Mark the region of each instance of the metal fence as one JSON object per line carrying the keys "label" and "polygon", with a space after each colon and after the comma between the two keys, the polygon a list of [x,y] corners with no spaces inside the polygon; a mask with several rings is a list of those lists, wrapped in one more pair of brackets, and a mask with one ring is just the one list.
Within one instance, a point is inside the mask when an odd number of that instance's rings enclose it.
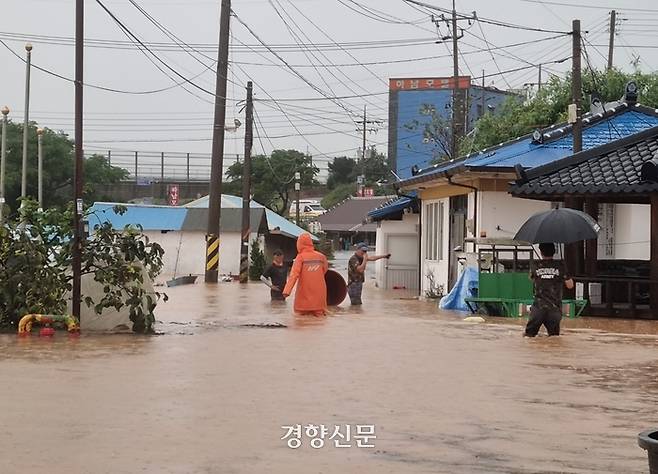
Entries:
{"label": "metal fence", "polygon": [[[170,180],[183,182],[200,181],[209,181],[211,169],[211,155],[202,153],[160,152],[110,150],[103,152],[88,153],[88,155],[104,155],[112,165],[126,169],[130,174],[130,179],[136,182],[157,180],[164,181]],[[320,170],[317,178],[319,182],[326,183],[329,172],[328,166],[332,159],[328,157],[313,157],[313,164]],[[223,166],[223,176],[226,180],[226,173],[233,164],[243,159],[242,155],[230,154],[225,154]]]}

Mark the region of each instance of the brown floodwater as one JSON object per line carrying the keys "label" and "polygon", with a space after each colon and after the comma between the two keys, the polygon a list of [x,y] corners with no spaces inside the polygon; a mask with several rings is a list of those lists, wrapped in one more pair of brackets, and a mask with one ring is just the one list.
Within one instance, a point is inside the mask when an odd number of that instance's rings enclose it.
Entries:
{"label": "brown floodwater", "polygon": [[[0,372],[3,378],[0,399],[0,473],[602,473],[647,473],[646,453],[636,446],[637,432],[657,425],[658,322],[583,319],[566,321],[562,338],[521,338],[523,320],[490,319],[484,324],[465,323],[458,314],[438,313],[435,304],[409,299],[402,293],[366,288],[363,308],[351,309],[345,303],[326,318],[292,316],[291,303],[271,305],[264,285],[227,283],[209,287],[202,284],[167,289],[171,302],[158,307],[160,337],[83,335],[76,339],[59,332],[52,340],[0,335]],[[282,425],[376,425],[375,448],[335,448],[330,440],[321,450],[309,447],[306,438],[301,449],[287,448]],[[245,324],[278,324],[286,327],[250,327]]]}

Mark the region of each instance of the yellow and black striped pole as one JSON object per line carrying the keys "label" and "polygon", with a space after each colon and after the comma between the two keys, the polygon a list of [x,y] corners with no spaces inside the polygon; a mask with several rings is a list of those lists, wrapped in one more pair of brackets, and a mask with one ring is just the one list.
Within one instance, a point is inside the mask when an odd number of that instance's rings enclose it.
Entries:
{"label": "yellow and black striped pole", "polygon": [[211,170],[207,235],[205,283],[218,283],[219,242],[221,215],[221,202],[223,173],[227,86],[230,33],[231,0],[221,0],[220,33],[216,74],[216,80]]}
{"label": "yellow and black striped pole", "polygon": [[[218,235],[208,235],[206,239],[207,243],[206,260],[206,274],[211,274],[218,275],[219,259],[219,247],[220,243]],[[215,275],[215,282],[217,278]]]}

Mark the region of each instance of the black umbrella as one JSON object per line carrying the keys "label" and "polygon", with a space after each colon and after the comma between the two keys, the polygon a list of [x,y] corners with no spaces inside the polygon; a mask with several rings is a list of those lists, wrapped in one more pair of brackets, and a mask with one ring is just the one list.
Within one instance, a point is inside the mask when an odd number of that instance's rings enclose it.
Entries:
{"label": "black umbrella", "polygon": [[515,236],[514,240],[532,243],[541,243],[545,242],[562,243],[570,243],[585,240],[596,239],[600,228],[597,222],[590,216],[583,212],[567,208],[561,208],[538,213],[529,218],[522,226]]}

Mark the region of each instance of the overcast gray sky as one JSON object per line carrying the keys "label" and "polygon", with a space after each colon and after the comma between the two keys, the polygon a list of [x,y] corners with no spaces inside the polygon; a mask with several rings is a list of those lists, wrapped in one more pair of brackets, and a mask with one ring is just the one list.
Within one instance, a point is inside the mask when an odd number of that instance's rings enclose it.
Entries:
{"label": "overcast gray sky", "polygon": [[[397,0],[233,0],[233,11],[266,43],[271,45],[298,73],[330,96],[363,96],[338,100],[279,101],[288,115],[287,119],[272,100],[256,102],[262,136],[262,148],[296,148],[317,155],[354,154],[361,141],[352,118],[367,104],[372,117],[387,119],[387,78],[452,75],[451,44],[436,44],[430,41],[448,33],[443,24],[438,33],[427,12]],[[212,96],[188,85],[188,93],[181,87],[150,95],[120,94],[87,88],[85,99],[85,148],[195,152],[211,151]],[[634,54],[641,57],[640,68],[651,71],[658,57],[658,39],[653,32],[658,24],[658,5],[652,0],[579,1],[457,0],[457,9],[462,12],[476,11],[482,17],[551,30],[569,31],[572,18],[581,18],[583,30],[588,30],[589,56],[595,68],[604,66],[608,37],[608,11],[615,7],[622,12],[614,64],[628,71]],[[26,36],[33,38],[33,63],[72,78],[75,52],[69,40],[38,39],[36,35],[70,38],[74,35],[74,0],[2,0],[0,15],[0,39],[23,56]],[[542,40],[555,34],[462,22],[467,31],[460,42],[462,74],[482,75],[562,59],[570,55],[571,37]],[[128,91],[143,91],[166,88],[175,84],[135,48],[114,49],[128,39],[94,0],[86,0],[86,39],[113,41],[112,48],[86,47],[85,82]],[[255,82],[256,99],[322,98],[319,93],[282,65],[281,60],[265,50],[245,27],[232,18],[233,49],[231,53],[232,66],[229,75],[227,121],[242,117],[235,101],[243,99],[247,76]],[[198,44],[203,53],[215,59],[219,20],[219,0],[136,0],[144,9],[187,43]],[[73,84],[34,70],[32,86],[32,117],[43,126],[73,132]],[[0,44],[1,84],[0,103],[10,106],[14,120],[22,120],[24,95],[24,64]],[[203,89],[215,91],[210,58],[178,51],[157,51],[162,60]],[[103,0],[107,6],[143,41],[172,43],[126,0]],[[295,40],[288,27],[304,42],[323,43],[376,42],[376,47],[333,51],[288,51]],[[487,79],[487,84],[503,89],[516,88],[537,80],[537,70],[532,68]],[[242,132],[228,135],[226,148],[228,153],[242,153]],[[368,141],[384,149],[387,135],[385,122],[379,132],[369,134]],[[544,71],[561,74],[571,66],[569,62],[544,66]],[[425,0],[430,4],[451,8],[448,0]],[[495,48],[525,42],[531,43],[504,49]],[[389,61],[404,61],[384,64],[351,65]],[[256,141],[255,152],[261,152],[261,141]],[[287,28],[277,12],[289,23]],[[493,51],[488,52],[484,37]],[[259,51],[251,51],[239,42]]]}

